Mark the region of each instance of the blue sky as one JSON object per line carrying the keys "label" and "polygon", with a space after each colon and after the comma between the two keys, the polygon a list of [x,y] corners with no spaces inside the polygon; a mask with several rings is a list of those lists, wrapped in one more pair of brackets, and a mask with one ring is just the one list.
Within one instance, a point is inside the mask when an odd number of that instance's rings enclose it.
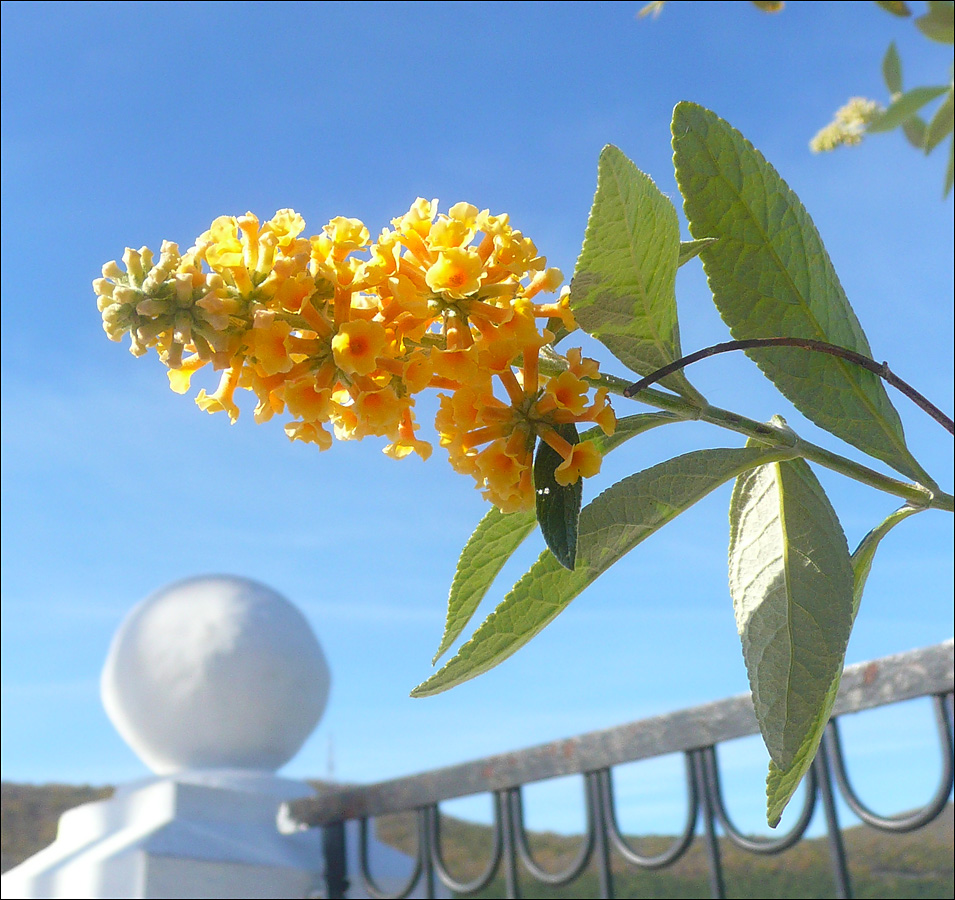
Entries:
{"label": "blue sky", "polygon": [[[614,142],[678,204],[668,136],[672,107],[682,99],[703,103],[741,130],[780,171],[810,210],[878,359],[952,411],[952,199],[940,200],[944,147],[926,161],[895,134],[871,138],[855,150],[813,157],[807,142],[850,95],[885,97],[878,66],[889,40],[897,40],[908,86],[943,81],[952,53],[869,3],[789,3],[781,15],[765,16],[746,3],[671,3],[657,20],[635,18],[641,3],[234,3],[17,3],[3,3],[2,653],[3,779],[111,783],[147,774],[109,724],[98,700],[98,677],[112,634],[132,605],[164,584],[192,575],[221,572],[252,577],[283,593],[306,613],[324,647],[333,673],[332,699],[322,724],[284,774],[323,777],[333,743],[336,777],[370,782],[512,749],[724,697],[747,689],[726,580],[728,488],[715,493],[612,569],[520,654],[487,675],[434,699],[410,700],[407,692],[430,673],[457,555],[485,508],[469,479],[454,475],[437,451],[429,462],[388,460],[373,440],[318,449],[288,442],[277,423],[254,426],[250,405],[235,427],[169,391],[162,366],[152,355],[138,360],[103,334],[89,282],[127,246],[189,245],[218,215],[296,208],[313,234],[333,215],[360,217],[374,234],[421,196],[505,212],[569,278],[581,243],[602,145]],[[850,663],[933,643],[952,634],[952,516],[930,511],[899,526],[880,551],[847,656]],[[936,764],[928,706],[849,723],[861,775],[887,811],[917,804],[933,790]],[[712,402],[760,419],[782,412],[799,433],[854,456],[801,419],[746,360],[723,357],[696,365],[692,378]],[[686,424],[653,432],[613,454],[588,496],[623,476],[686,449],[739,444],[713,428]],[[727,338],[696,262],[682,268],[678,285],[683,346],[689,351]],[[852,546],[896,504],[888,498],[821,471]],[[952,441],[937,425],[894,394],[916,457],[951,491]],[[634,830],[676,827],[680,813],[655,790],[677,771],[667,760],[633,774]],[[752,740],[725,759],[745,828],[760,825],[765,752]],[[531,793],[531,825],[563,829],[579,820],[577,787],[557,784]],[[506,569],[479,621],[541,550],[536,534]],[[907,774],[885,785],[885,765]]]}

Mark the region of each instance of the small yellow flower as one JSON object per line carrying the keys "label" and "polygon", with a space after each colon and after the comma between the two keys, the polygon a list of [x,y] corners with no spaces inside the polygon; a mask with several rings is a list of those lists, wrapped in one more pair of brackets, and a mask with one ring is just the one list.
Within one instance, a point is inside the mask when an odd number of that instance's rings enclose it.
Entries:
{"label": "small yellow flower", "polygon": [[480,286],[484,264],[476,249],[456,247],[440,251],[437,260],[427,271],[426,280],[428,287],[436,293],[442,293],[453,299],[462,299],[476,292]]}
{"label": "small yellow flower", "polygon": [[599,473],[601,466],[602,456],[591,441],[584,441],[573,446],[570,456],[557,466],[554,477],[558,484],[565,486],[576,482],[582,477],[592,477]]}
{"label": "small yellow flower", "polygon": [[275,317],[275,313],[268,310],[260,310],[255,313],[253,327],[247,334],[247,345],[259,374],[266,376],[289,372],[294,363],[289,355],[287,345],[292,329],[288,323]]}
{"label": "small yellow flower", "polygon": [[284,400],[289,412],[294,416],[309,422],[314,422],[327,419],[331,400],[331,389],[318,387],[313,379],[303,378],[286,384],[284,391]]}
{"label": "small yellow flower", "polygon": [[354,410],[358,418],[359,437],[369,434],[380,436],[396,436],[407,404],[406,400],[399,398],[391,388],[385,387],[378,390],[360,392],[355,401]]}
{"label": "small yellow flower", "polygon": [[342,325],[337,334],[331,339],[335,362],[339,369],[348,374],[368,375],[375,370],[377,357],[383,352],[387,343],[387,333],[383,325],[378,322],[356,319]]}
{"label": "small yellow flower", "polygon": [[207,363],[200,358],[197,353],[182,362],[178,368],[172,368],[167,371],[167,375],[169,380],[171,389],[175,392],[181,394],[187,393],[190,388],[192,375]]}
{"label": "small yellow flower", "polygon": [[333,442],[332,435],[319,424],[310,422],[296,422],[285,425],[285,432],[291,441],[299,440],[308,443],[314,443],[323,451],[329,449]]}
{"label": "small yellow flower", "polygon": [[238,383],[240,372],[239,367],[226,369],[221,376],[219,387],[212,395],[208,395],[204,389],[200,391],[196,398],[196,403],[200,408],[210,413],[226,411],[233,425],[238,418],[240,413],[238,406],[234,402],[233,395]]}

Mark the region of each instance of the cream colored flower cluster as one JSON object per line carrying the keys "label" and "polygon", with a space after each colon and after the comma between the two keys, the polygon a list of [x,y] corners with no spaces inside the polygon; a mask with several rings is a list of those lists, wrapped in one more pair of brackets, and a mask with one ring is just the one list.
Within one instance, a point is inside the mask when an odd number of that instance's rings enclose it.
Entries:
{"label": "cream colored flower cluster", "polygon": [[828,152],[840,146],[851,146],[861,143],[868,125],[879,117],[884,111],[881,105],[874,101],[860,97],[853,97],[835,113],[833,121],[818,132],[810,142],[810,149],[814,152]]}

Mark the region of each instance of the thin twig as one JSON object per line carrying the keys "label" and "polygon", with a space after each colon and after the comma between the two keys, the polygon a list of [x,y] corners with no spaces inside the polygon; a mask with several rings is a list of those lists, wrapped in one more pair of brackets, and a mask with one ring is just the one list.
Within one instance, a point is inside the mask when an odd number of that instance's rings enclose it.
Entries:
{"label": "thin twig", "polygon": [[792,337],[753,339],[724,342],[692,353],[666,365],[626,388],[623,396],[632,397],[669,375],[691,364],[711,356],[732,351],[779,346],[797,348],[824,353],[845,359],[872,372],[900,391],[945,428],[950,434],[955,434],[955,422],[913,387],[893,373],[886,362],[880,363],[849,349],[817,340]]}

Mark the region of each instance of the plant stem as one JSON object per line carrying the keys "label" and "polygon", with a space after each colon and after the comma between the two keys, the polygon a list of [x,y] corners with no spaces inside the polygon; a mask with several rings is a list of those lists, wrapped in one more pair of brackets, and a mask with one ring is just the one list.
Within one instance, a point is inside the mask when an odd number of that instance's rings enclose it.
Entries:
{"label": "plant stem", "polygon": [[791,347],[823,353],[845,359],[872,372],[900,391],[951,433],[955,435],[955,422],[918,391],[890,370],[887,362],[880,363],[855,351],[818,340],[792,337],[779,337],[775,338],[751,339],[723,342],[687,355],[660,368],[644,378],[630,385],[624,392],[624,396],[632,397],[668,375],[698,361],[718,354],[740,350],[773,347]]}
{"label": "plant stem", "polygon": [[[796,435],[792,430],[769,423],[760,422],[728,410],[712,406],[700,407],[675,394],[648,388],[640,391],[639,402],[672,412],[683,420],[700,420],[780,448],[789,448],[793,456],[798,456],[902,499],[914,506],[955,512],[955,499],[953,495],[896,479],[812,443]],[[631,383],[617,376],[602,374],[591,382],[612,392],[625,397]],[[540,372],[550,375],[559,375],[566,367],[566,361],[562,365],[559,357],[541,355]]]}
{"label": "plant stem", "polygon": [[800,437],[789,429],[767,423],[758,422],[733,412],[716,407],[709,407],[698,416],[702,420],[776,446],[791,446],[794,455],[816,463],[872,487],[903,498],[913,506],[939,509],[955,513],[955,497],[943,492],[930,490],[920,485],[905,482],[885,475],[864,465],[832,452]]}

